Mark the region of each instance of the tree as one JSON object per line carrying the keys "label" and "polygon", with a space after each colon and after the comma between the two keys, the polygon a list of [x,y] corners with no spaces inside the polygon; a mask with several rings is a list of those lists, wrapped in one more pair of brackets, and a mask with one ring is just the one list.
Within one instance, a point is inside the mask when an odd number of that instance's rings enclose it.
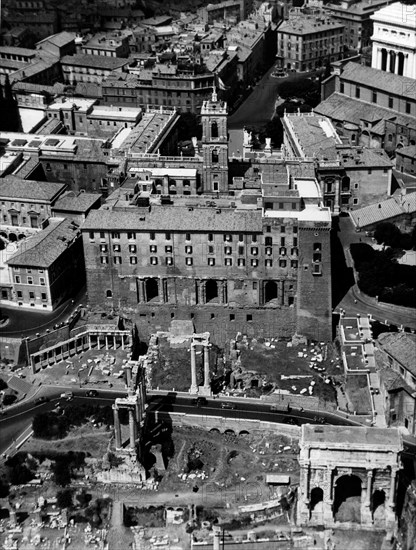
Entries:
{"label": "tree", "polygon": [[6,406],[10,405],[16,401],[17,400],[17,396],[12,394],[5,394],[3,398],[3,404]]}
{"label": "tree", "polygon": [[5,380],[1,378],[0,379],[0,390],[4,390],[8,388],[8,386]]}
{"label": "tree", "polygon": [[57,459],[52,467],[55,484],[62,486],[66,486],[70,483],[71,479],[71,475],[68,463],[61,459]]}
{"label": "tree", "polygon": [[388,222],[383,222],[378,224],[376,228],[374,233],[374,237],[378,244],[383,244],[394,248],[399,245],[401,234],[400,230],[392,223]]}
{"label": "tree", "polygon": [[34,476],[32,472],[28,469],[26,465],[22,464],[16,464],[11,468],[10,473],[10,481],[12,485],[20,485],[25,484],[32,480]]}
{"label": "tree", "polygon": [[68,490],[58,491],[56,496],[57,500],[58,507],[62,509],[72,507],[73,503],[72,498],[72,491],[67,489]]}

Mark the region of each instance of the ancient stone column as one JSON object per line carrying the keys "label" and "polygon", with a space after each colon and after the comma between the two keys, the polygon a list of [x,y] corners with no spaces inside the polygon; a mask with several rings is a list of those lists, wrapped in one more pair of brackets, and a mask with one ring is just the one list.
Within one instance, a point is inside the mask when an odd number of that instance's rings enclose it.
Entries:
{"label": "ancient stone column", "polygon": [[121,440],[121,431],[119,417],[119,411],[116,405],[113,405],[114,424],[116,448],[121,448],[122,443]]}
{"label": "ancient stone column", "polygon": [[395,498],[396,478],[397,471],[396,469],[392,469],[391,473],[390,488],[390,492],[389,496],[388,503],[391,508],[395,508]]}
{"label": "ancient stone column", "polygon": [[197,383],[196,362],[196,355],[195,344],[191,343],[191,385],[190,392],[193,393],[197,393],[198,391]]}
{"label": "ancient stone column", "polygon": [[365,501],[367,506],[368,505],[369,506],[371,502],[372,484],[373,472],[374,471],[371,470],[367,471],[367,485],[366,496]]}
{"label": "ancient stone column", "polygon": [[205,344],[207,345],[204,345],[204,386],[209,389],[210,387],[210,381],[209,360],[209,344]]}
{"label": "ancient stone column", "polygon": [[137,435],[136,428],[136,424],[134,416],[134,410],[129,408],[129,444],[130,448],[134,450],[135,448]]}
{"label": "ancient stone column", "polygon": [[126,375],[126,384],[129,388],[130,387],[132,379],[132,372],[131,365],[127,364],[124,367],[124,368]]}

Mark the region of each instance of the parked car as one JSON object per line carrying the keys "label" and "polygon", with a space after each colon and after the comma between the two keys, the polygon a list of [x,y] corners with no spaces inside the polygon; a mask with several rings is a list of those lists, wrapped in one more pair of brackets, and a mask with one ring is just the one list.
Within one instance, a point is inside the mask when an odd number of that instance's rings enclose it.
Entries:
{"label": "parked car", "polygon": [[35,402],[38,403],[42,403],[49,402],[50,400],[50,398],[46,396],[41,396],[37,398],[36,398]]}
{"label": "parked car", "polygon": [[206,406],[207,404],[207,399],[204,397],[198,397],[194,399],[192,399],[192,405],[196,405],[198,407]]}
{"label": "parked car", "polygon": [[235,409],[236,407],[235,403],[227,402],[222,402],[221,404],[221,408],[224,409]]}
{"label": "parked car", "polygon": [[99,394],[97,390],[93,389],[91,390],[90,390],[86,392],[86,396],[91,397],[97,397]]}

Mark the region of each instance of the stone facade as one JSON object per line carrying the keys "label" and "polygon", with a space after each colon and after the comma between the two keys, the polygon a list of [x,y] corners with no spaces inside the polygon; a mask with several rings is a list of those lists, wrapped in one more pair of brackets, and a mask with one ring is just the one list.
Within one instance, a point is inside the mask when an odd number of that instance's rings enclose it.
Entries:
{"label": "stone facade", "polygon": [[[297,520],[300,525],[317,525],[334,526],[343,523],[357,523],[367,527],[376,523],[386,529],[393,529],[395,522],[395,504],[398,472],[401,468],[399,454],[403,447],[402,439],[398,430],[360,427],[354,428],[342,428],[330,426],[321,426],[303,425],[300,446],[300,463],[301,469],[297,513]],[[342,504],[348,501],[349,509],[345,515],[340,514]]]}

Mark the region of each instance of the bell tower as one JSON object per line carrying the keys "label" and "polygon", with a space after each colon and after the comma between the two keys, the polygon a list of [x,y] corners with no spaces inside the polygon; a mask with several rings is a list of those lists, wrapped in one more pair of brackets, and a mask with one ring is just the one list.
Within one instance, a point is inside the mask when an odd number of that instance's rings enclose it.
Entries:
{"label": "bell tower", "polygon": [[203,174],[203,186],[204,192],[220,193],[224,193],[228,192],[228,142],[227,119],[227,106],[226,102],[219,100],[217,95],[216,88],[214,87],[211,99],[204,101],[201,109],[202,129]]}

